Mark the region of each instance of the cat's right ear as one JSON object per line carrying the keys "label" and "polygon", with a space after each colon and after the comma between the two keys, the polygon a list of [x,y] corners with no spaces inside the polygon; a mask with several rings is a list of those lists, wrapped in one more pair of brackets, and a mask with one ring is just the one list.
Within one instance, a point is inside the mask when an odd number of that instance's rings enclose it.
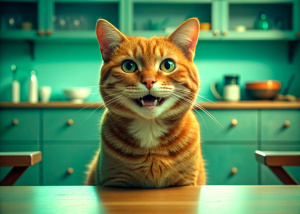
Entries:
{"label": "cat's right ear", "polygon": [[108,61],[115,48],[119,46],[122,41],[126,39],[125,35],[124,35],[115,27],[110,23],[107,21],[103,19],[99,19],[97,22],[96,29],[97,39],[100,46],[100,49],[102,57],[104,61]]}

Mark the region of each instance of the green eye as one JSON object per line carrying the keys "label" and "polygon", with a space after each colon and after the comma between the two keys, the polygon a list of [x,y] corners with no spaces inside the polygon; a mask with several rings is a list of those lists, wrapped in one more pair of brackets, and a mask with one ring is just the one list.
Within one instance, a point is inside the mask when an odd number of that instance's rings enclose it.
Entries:
{"label": "green eye", "polygon": [[131,73],[136,71],[137,69],[137,65],[131,60],[126,60],[122,63],[122,67],[121,65],[123,71],[127,73]]}
{"label": "green eye", "polygon": [[170,59],[167,59],[165,60],[161,63],[160,68],[162,71],[170,73],[171,72],[175,69],[175,62]]}

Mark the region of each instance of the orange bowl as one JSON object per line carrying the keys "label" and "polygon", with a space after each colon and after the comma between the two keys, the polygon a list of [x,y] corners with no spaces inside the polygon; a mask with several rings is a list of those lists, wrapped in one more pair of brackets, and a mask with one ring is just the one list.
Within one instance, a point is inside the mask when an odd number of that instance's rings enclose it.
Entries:
{"label": "orange bowl", "polygon": [[264,100],[268,100],[273,99],[277,96],[279,91],[281,87],[281,83],[278,81],[270,80],[266,80],[268,81],[255,82],[247,83],[245,87],[246,88],[246,92],[248,96],[254,99]]}
{"label": "orange bowl", "polygon": [[279,81],[273,80],[266,80],[268,81],[254,82],[246,83],[246,89],[257,90],[280,90],[281,86],[281,83]]}

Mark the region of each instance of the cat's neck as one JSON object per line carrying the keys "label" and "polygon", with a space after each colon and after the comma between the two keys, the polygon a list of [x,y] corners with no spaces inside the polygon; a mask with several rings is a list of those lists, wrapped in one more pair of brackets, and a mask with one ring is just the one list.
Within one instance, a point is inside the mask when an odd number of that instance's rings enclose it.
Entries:
{"label": "cat's neck", "polygon": [[182,123],[184,123],[185,118],[189,112],[183,113],[168,119],[160,117],[151,119],[147,119],[138,117],[133,117],[129,118],[122,115],[117,114],[113,112],[108,112],[110,119],[110,123],[114,123],[114,126],[118,126],[118,130],[123,130],[131,136],[136,139],[138,145],[143,148],[153,148],[158,146],[161,144],[160,139],[168,134],[172,130],[180,127]]}

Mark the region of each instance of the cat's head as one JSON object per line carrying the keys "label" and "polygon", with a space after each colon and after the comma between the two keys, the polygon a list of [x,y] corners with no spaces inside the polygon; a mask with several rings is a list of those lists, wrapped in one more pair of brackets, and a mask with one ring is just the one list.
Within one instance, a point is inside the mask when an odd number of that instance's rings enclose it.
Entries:
{"label": "cat's head", "polygon": [[194,55],[199,33],[199,21],[195,18],[191,18],[186,21],[167,37],[156,37],[148,38],[126,36],[111,24],[105,20],[101,19],[97,21],[96,31],[101,53],[103,60],[103,64],[101,68],[100,87],[100,91],[106,107],[115,113],[127,117],[152,119],[160,117],[162,118],[175,117],[184,113],[191,108],[196,99],[199,86],[199,79],[197,69],[193,62]]}

